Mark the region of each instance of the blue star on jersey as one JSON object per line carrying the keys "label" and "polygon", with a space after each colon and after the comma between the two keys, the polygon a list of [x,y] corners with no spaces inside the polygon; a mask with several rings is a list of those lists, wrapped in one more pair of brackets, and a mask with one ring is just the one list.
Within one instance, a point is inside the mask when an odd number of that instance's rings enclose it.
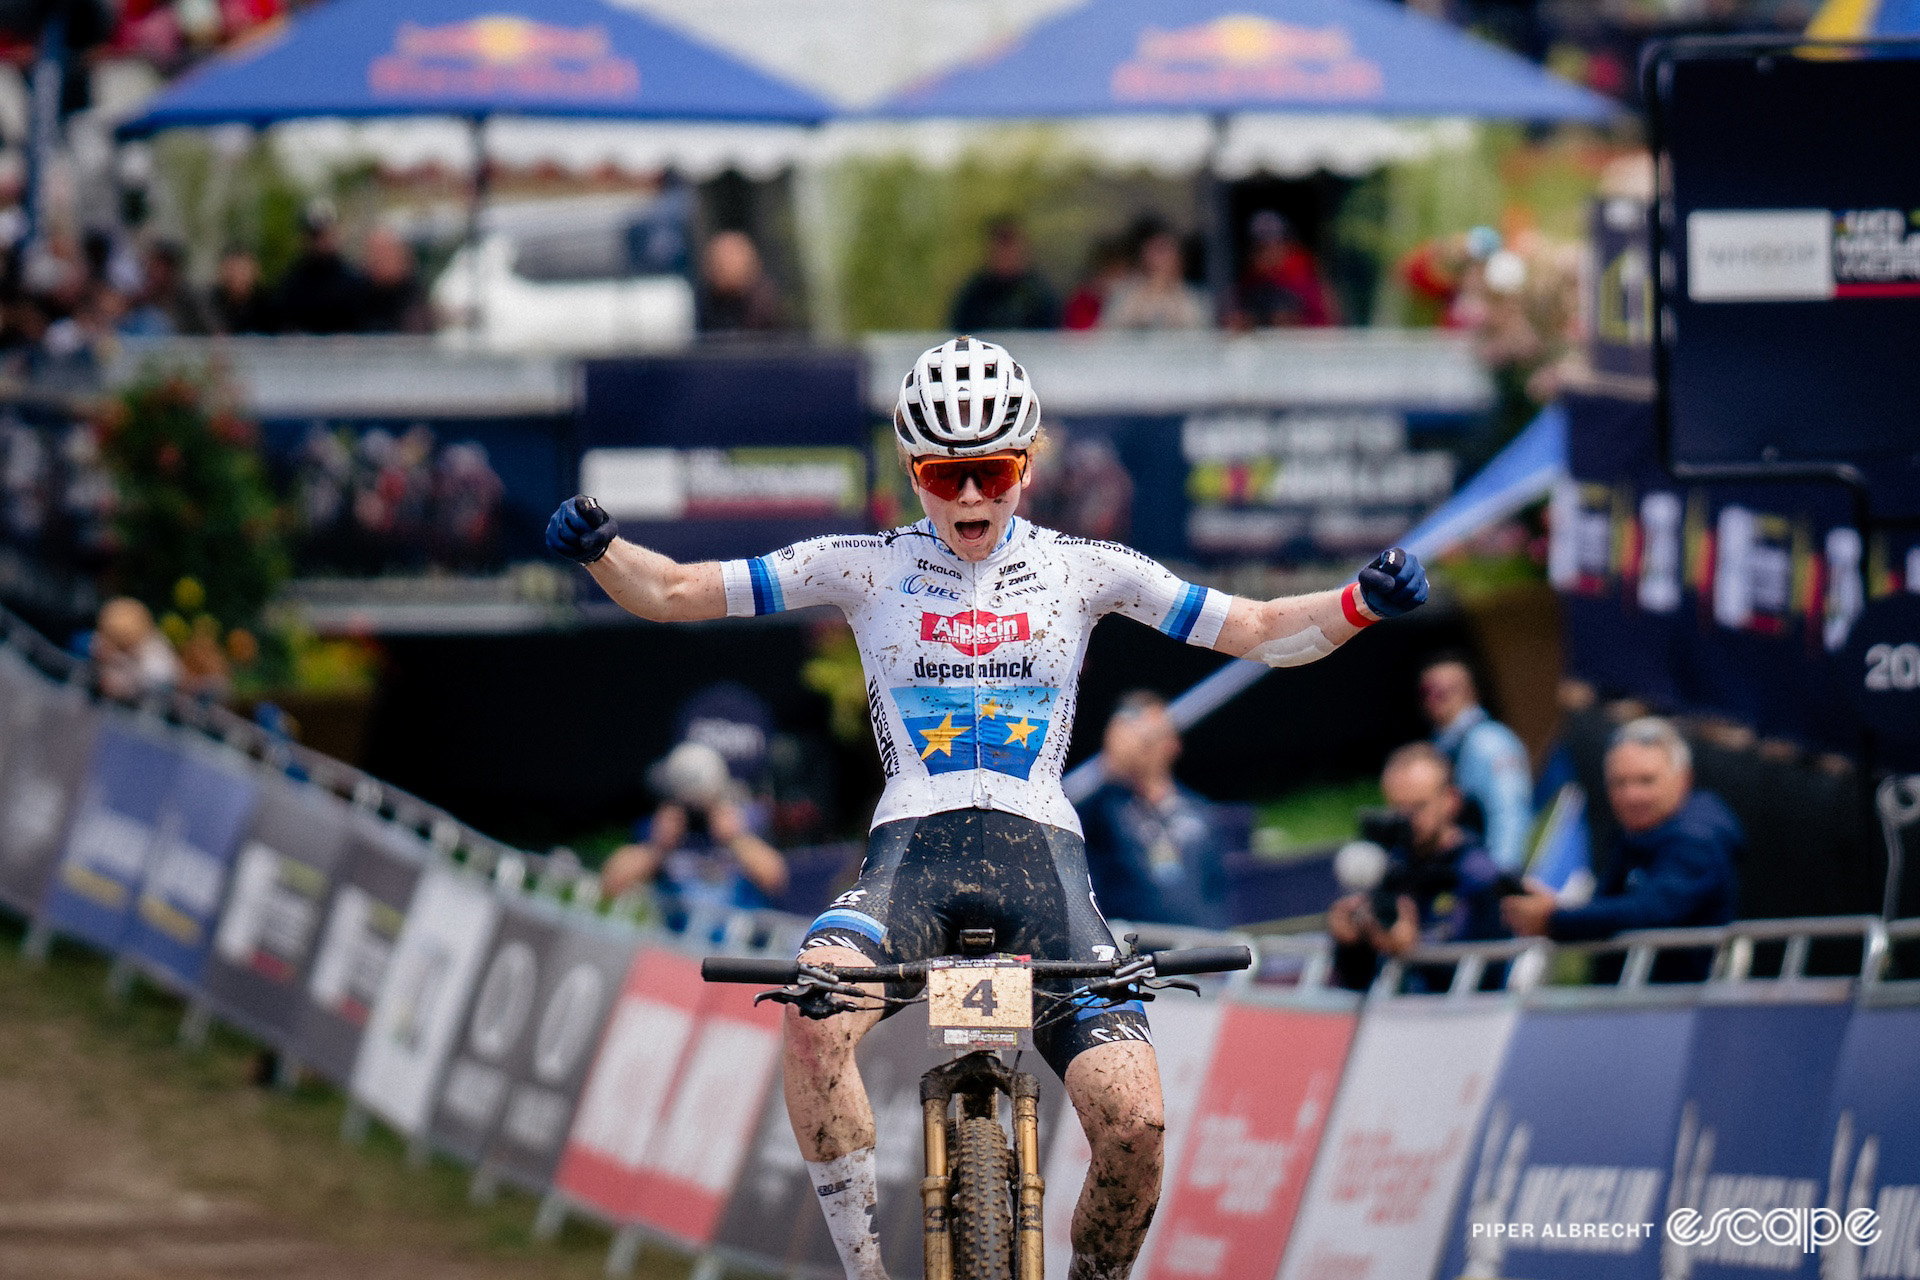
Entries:
{"label": "blue star on jersey", "polygon": [[1050,686],[1020,686],[1004,688],[976,688],[969,686],[917,686],[895,688],[891,691],[917,754],[930,775],[982,768],[1027,780],[1045,741],[1060,691]]}

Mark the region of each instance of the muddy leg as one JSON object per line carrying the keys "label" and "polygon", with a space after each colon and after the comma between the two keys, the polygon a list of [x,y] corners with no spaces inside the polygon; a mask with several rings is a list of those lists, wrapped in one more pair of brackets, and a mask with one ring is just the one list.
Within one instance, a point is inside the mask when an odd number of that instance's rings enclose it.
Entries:
{"label": "muddy leg", "polygon": [[1137,1042],[1103,1044],[1081,1053],[1070,1065],[1064,1082],[1092,1149],[1090,1169],[1073,1217],[1070,1280],[1125,1280],[1140,1249],[1159,1199],[1163,1154],[1164,1126],[1158,1069],[1151,1047]]}

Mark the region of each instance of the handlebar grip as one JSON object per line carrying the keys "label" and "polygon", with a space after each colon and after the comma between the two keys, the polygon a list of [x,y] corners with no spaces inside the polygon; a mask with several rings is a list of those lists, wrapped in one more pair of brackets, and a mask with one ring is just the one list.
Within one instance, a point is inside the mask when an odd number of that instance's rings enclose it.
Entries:
{"label": "handlebar grip", "polygon": [[791,960],[778,960],[762,958],[706,957],[701,962],[701,976],[704,981],[767,985],[772,986],[787,985],[798,977],[797,965]]}
{"label": "handlebar grip", "polygon": [[1250,968],[1253,962],[1250,950],[1244,946],[1223,946],[1157,951],[1152,954],[1156,974],[1160,976],[1175,976],[1236,971]]}

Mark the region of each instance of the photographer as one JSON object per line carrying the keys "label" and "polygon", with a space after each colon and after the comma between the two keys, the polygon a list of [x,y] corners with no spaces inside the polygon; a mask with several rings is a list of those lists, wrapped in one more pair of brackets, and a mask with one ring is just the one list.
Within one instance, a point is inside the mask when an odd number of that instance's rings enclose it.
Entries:
{"label": "photographer", "polygon": [[1335,967],[1342,986],[1363,991],[1371,986],[1383,956],[1401,956],[1421,943],[1485,940],[1511,936],[1500,919],[1500,895],[1518,888],[1459,822],[1462,800],[1446,757],[1430,743],[1413,743],[1397,749],[1387,760],[1380,785],[1390,810],[1363,816],[1362,837],[1386,852],[1385,865],[1342,876],[1351,888],[1370,881],[1376,887],[1342,896],[1328,910],[1328,932],[1336,942]]}
{"label": "photographer", "polygon": [[602,893],[612,897],[649,882],[657,888],[669,928],[685,930],[694,915],[767,907],[787,887],[788,867],[782,855],[751,829],[750,807],[728,773],[726,762],[711,746],[683,741],[655,768],[651,781],[666,800],[652,816],[635,827],[638,842],[622,846],[610,856],[601,871]]}

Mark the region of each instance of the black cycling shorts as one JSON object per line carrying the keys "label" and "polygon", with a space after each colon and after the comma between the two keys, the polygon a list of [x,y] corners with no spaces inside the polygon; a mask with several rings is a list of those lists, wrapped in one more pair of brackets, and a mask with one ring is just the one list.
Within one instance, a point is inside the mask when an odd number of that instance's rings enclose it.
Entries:
{"label": "black cycling shorts", "polygon": [[[1093,899],[1082,838],[1074,833],[1010,813],[967,808],[887,823],[873,830],[858,881],[813,922],[801,950],[824,946],[851,947],[880,965],[958,954],[962,929],[993,929],[994,951],[1057,960],[1108,960],[1116,954],[1114,938]],[[1035,1030],[1035,1046],[1062,1079],[1072,1059],[1097,1044],[1127,1041],[1151,1043],[1142,1004],[1131,1002],[1117,1007],[1083,1009]],[[1064,992],[1075,985],[1071,979],[1036,982],[1036,991]],[[890,996],[914,996],[923,983],[890,986]],[[1044,1017],[1049,1002],[1036,1000],[1036,1018]]]}

